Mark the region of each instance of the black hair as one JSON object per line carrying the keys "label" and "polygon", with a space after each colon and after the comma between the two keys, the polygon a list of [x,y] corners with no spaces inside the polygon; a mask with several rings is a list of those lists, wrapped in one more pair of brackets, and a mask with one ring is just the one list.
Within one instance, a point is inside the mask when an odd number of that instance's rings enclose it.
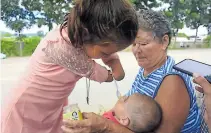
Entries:
{"label": "black hair", "polygon": [[[162,109],[158,103],[152,98],[148,96],[141,94],[137,93],[133,93],[135,94],[131,95],[131,98],[135,98],[136,102],[140,101],[144,101],[136,104],[134,103],[128,103],[127,102],[128,106],[127,111],[129,116],[130,122],[129,129],[130,129],[136,133],[147,133],[152,132],[152,133],[158,129],[162,120]],[[129,105],[130,104],[130,107]]]}
{"label": "black hair", "polygon": [[67,28],[68,36],[71,42],[74,47],[81,47],[87,43],[91,44],[95,44],[99,43],[103,41],[108,41],[115,42],[118,46],[116,47],[125,48],[134,42],[138,29],[138,20],[135,11],[132,6],[128,0],[76,0],[74,6],[70,12],[65,17],[65,19],[60,29],[60,33],[66,26]]}
{"label": "black hair", "polygon": [[160,105],[155,101],[156,109],[155,107],[156,116],[153,121],[149,122],[146,128],[145,132],[148,133],[155,133],[155,132],[159,127],[161,125],[162,119],[162,115],[163,117],[162,113],[162,109]]}

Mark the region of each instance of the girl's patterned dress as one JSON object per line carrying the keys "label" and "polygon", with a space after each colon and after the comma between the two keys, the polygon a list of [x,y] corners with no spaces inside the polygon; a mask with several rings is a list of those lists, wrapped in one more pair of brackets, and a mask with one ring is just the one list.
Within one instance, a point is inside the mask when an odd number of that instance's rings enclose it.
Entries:
{"label": "girl's patterned dress", "polygon": [[[91,79],[99,82],[103,82],[107,80],[108,76],[108,72],[106,68],[98,64],[94,61],[88,57],[82,48],[76,48],[72,46],[70,42],[68,44],[68,36],[65,28],[62,32],[63,38],[60,33],[60,28],[58,27],[48,33],[46,37],[42,39],[40,43],[37,47],[30,59],[28,68],[25,74],[20,81],[18,86],[16,86],[7,107],[3,111],[3,115],[1,124],[2,128],[2,133],[61,133],[61,127],[63,107],[65,102],[67,98],[71,93],[76,83],[79,79],[83,77],[87,77]],[[114,54],[109,57],[102,59],[105,63],[111,59],[118,59],[118,55]]]}

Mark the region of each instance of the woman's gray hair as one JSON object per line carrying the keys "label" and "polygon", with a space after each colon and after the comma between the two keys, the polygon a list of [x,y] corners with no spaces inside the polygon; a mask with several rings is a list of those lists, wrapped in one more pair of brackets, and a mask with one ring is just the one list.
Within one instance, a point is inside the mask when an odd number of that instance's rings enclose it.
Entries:
{"label": "woman's gray hair", "polygon": [[145,31],[149,31],[153,33],[153,37],[157,37],[161,42],[161,40],[164,35],[168,35],[169,37],[169,43],[170,45],[171,35],[171,27],[169,22],[165,16],[160,12],[158,12],[150,10],[140,9],[142,10],[137,11],[138,20],[139,24],[139,28],[144,30]]}

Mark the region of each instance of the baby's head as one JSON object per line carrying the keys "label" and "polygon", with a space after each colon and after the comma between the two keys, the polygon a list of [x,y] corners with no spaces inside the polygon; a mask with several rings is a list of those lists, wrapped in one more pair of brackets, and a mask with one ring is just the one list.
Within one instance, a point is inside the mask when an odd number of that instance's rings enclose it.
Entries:
{"label": "baby's head", "polygon": [[128,127],[130,129],[135,132],[150,132],[157,128],[159,125],[161,121],[162,117],[162,112],[160,107],[158,103],[153,99],[151,97],[136,93],[128,97],[125,96],[118,100],[118,101],[113,109],[113,115],[115,116],[119,123],[123,125]]}

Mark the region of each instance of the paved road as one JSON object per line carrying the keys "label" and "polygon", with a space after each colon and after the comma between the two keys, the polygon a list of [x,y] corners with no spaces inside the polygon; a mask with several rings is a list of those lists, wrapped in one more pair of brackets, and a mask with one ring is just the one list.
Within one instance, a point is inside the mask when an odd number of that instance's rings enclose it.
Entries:
{"label": "paved road", "polygon": [[[29,58],[30,57],[24,57],[22,58],[10,58],[3,60],[0,61],[2,62],[1,69],[1,76],[0,80],[1,84],[1,92],[2,90],[1,96],[2,104],[4,104],[6,99],[9,95],[12,90],[12,89],[18,81],[19,77],[24,73],[24,70],[28,62]],[[92,81],[91,83],[90,102],[93,106],[100,104],[104,106],[105,108],[109,108],[113,106],[117,99],[115,95],[115,87],[114,83],[104,83],[100,84]],[[122,52],[119,54],[126,73],[126,76],[124,80],[118,83],[120,87],[120,89],[122,93],[126,93],[130,88],[133,81],[138,70],[138,66],[135,59],[132,54],[133,53],[127,52]],[[190,58],[198,60],[206,63],[211,64],[211,49],[193,49],[191,50],[174,50],[168,51],[168,54],[175,58],[176,62],[180,61],[186,58]],[[70,96],[69,98],[69,102],[74,103],[80,103],[80,104],[85,106],[86,102],[85,98],[86,96],[85,79],[81,79],[77,84],[74,90]]]}

